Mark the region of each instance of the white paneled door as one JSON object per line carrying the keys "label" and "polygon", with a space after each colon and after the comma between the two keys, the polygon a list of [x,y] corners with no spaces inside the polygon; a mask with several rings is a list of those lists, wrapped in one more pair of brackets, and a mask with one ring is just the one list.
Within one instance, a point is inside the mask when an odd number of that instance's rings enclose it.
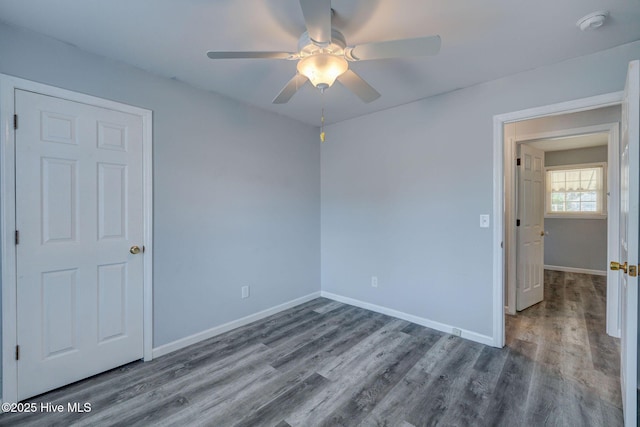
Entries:
{"label": "white paneled door", "polygon": [[16,226],[18,231],[17,258],[17,341],[19,348],[18,371],[18,399],[24,399],[143,357],[143,217],[142,120],[140,116],[16,89],[15,100],[19,126],[16,131]]}
{"label": "white paneled door", "polygon": [[[619,268],[621,304],[621,380],[625,425],[635,426],[637,422],[637,383],[638,281],[637,272],[639,257],[639,211],[640,143],[640,61],[632,61],[629,66],[622,108],[622,117],[620,147],[620,263],[623,267]],[[618,262],[612,262],[612,269],[618,269]]]}
{"label": "white paneled door", "polygon": [[544,152],[521,143],[519,150],[520,164],[517,169],[518,177],[518,220],[520,224],[517,228],[517,250],[516,309],[520,311],[542,301],[544,297],[544,253],[543,249],[544,225]]}

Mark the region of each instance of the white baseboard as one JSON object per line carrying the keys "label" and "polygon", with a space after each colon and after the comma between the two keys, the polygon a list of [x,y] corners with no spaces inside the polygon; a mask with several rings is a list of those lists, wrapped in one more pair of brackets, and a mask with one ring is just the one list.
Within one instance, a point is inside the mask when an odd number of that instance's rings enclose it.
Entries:
{"label": "white baseboard", "polygon": [[209,329],[177,340],[160,346],[153,349],[153,358],[160,357],[169,353],[229,331],[267,317],[282,311],[304,303],[314,299],[320,297],[321,292],[314,292],[314,293],[298,298],[245,317]]}
{"label": "white baseboard", "polygon": [[[454,326],[449,325],[381,306],[327,292],[323,291],[310,294],[262,311],[209,329],[177,340],[160,346],[153,349],[153,358],[157,358],[199,342],[267,317],[282,311],[304,303],[321,296],[329,299],[387,315],[404,320],[447,333],[453,333]],[[458,328],[461,332],[461,337],[483,344],[493,346],[494,342],[493,337],[488,336],[464,329]]]}
{"label": "white baseboard", "polygon": [[[400,311],[350,298],[324,291],[321,291],[321,296],[329,299],[351,305],[390,316],[404,320],[447,333],[452,334],[455,327],[428,319],[405,313]],[[483,344],[491,346],[495,345],[493,337],[480,334],[460,328],[456,328],[461,331],[461,337]]]}
{"label": "white baseboard", "polygon": [[588,274],[602,276],[607,276],[607,271],[578,268],[560,266],[548,265],[544,265],[544,269],[549,270],[567,272],[584,274]]}

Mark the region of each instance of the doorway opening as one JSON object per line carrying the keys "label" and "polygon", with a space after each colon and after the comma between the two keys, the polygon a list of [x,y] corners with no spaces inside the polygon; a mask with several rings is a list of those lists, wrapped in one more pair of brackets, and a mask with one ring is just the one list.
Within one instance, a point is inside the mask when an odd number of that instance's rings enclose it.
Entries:
{"label": "doorway opening", "polygon": [[[607,259],[617,259],[618,241],[619,196],[618,179],[619,174],[618,155],[621,109],[619,105],[599,106],[578,111],[564,111],[551,115],[521,118],[503,123],[504,207],[504,322],[505,342],[509,348],[517,348],[525,342],[537,369],[556,373],[551,381],[557,383],[558,387],[576,388],[575,393],[591,393],[618,418],[622,415],[622,400],[620,383],[620,343],[615,337],[620,337],[618,280],[615,276],[608,280]],[[538,290],[537,295],[526,294],[521,288],[524,279],[529,280],[529,290]]]}
{"label": "doorway opening", "polygon": [[[544,269],[549,270],[605,276],[607,301],[606,313],[607,333],[619,338],[619,307],[617,275],[607,269],[607,259],[617,259],[618,246],[619,192],[618,140],[621,111],[619,104],[582,111],[510,122],[504,125],[505,167],[505,212],[504,243],[505,251],[504,290],[505,312],[512,315],[544,299],[541,283]],[[534,172],[527,172],[529,157],[539,160],[537,176],[541,183],[526,177]],[[517,166],[517,160],[526,147],[521,166]]]}
{"label": "doorway opening", "polygon": [[493,124],[494,132],[493,157],[494,171],[493,180],[494,184],[493,205],[494,225],[493,234],[493,275],[494,279],[493,294],[493,345],[499,348],[503,347],[505,342],[505,308],[507,301],[505,290],[507,276],[505,270],[507,263],[508,243],[507,224],[512,224],[512,214],[515,210],[511,204],[507,204],[506,195],[513,193],[513,178],[515,170],[515,144],[511,141],[505,141],[504,125],[510,123],[526,120],[557,116],[570,113],[574,113],[612,106],[621,105],[623,98],[623,91],[566,102],[502,114],[494,116]]}

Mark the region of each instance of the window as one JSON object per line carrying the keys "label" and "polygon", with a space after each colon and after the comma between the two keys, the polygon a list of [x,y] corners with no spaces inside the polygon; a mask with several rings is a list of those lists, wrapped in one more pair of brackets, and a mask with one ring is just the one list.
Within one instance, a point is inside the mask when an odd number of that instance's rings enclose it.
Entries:
{"label": "window", "polygon": [[606,215],[606,162],[596,164],[589,164],[553,167],[546,168],[546,217],[575,217],[598,216]]}

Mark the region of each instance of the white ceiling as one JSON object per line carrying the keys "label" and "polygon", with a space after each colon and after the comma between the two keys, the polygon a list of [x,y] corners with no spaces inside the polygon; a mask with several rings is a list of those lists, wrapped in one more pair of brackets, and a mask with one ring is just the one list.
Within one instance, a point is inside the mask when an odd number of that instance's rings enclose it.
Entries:
{"label": "white ceiling", "polygon": [[608,133],[595,133],[593,134],[577,135],[568,137],[544,139],[526,142],[527,145],[537,148],[546,152],[551,151],[556,151],[567,150],[600,146],[606,146],[608,143]]}
{"label": "white ceiling", "polygon": [[[344,88],[337,84],[324,93],[327,123],[336,122],[515,73],[598,51],[640,39],[640,0],[549,0],[527,1],[501,0],[402,0],[333,0],[334,27],[343,32],[349,45],[378,41],[440,34],[443,48],[438,56],[412,59],[395,59],[350,63],[351,67],[383,95],[371,104],[365,104]],[[295,51],[299,35],[304,31],[304,20],[297,0],[0,0],[0,21],[39,32],[103,56],[119,60],[160,75],[178,80],[317,126],[323,97],[308,84],[285,105],[271,105],[272,99],[295,73],[295,62],[280,60],[211,60],[206,57],[206,50],[262,50]],[[581,32],[574,23],[583,15],[602,9],[610,10],[610,19],[597,31]]]}

